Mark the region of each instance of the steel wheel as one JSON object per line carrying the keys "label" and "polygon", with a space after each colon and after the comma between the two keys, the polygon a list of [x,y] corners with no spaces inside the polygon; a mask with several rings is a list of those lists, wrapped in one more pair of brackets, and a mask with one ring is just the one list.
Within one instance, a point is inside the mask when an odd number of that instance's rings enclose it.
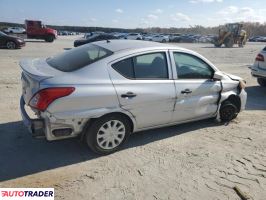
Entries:
{"label": "steel wheel", "polygon": [[227,101],[223,103],[220,109],[220,117],[222,121],[226,122],[230,121],[235,118],[238,114],[237,107],[235,105],[228,101]]}
{"label": "steel wheel", "polygon": [[15,49],[16,47],[16,46],[15,42],[11,41],[8,41],[6,45],[7,48],[10,49]]}
{"label": "steel wheel", "polygon": [[122,142],[125,136],[126,130],[124,124],[118,120],[112,120],[108,121],[101,126],[97,134],[97,142],[100,148],[107,150],[113,149],[120,145]]}

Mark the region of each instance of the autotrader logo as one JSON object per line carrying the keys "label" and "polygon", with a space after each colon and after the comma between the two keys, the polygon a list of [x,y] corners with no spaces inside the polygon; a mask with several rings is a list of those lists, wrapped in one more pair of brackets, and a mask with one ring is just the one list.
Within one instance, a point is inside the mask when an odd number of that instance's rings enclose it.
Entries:
{"label": "autotrader logo", "polygon": [[0,188],[0,200],[37,200],[35,199],[42,200],[54,200],[54,188]]}

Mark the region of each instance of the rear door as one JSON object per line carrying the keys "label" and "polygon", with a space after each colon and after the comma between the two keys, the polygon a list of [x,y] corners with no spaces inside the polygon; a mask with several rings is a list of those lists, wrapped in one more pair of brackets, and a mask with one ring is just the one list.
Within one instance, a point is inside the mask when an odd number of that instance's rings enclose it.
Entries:
{"label": "rear door", "polygon": [[188,121],[201,118],[206,118],[215,115],[218,107],[218,101],[220,93],[222,89],[220,81],[214,81],[213,79],[214,69],[199,57],[187,53],[177,52],[172,51],[171,54],[172,61],[175,66],[173,70],[176,77],[175,81],[176,91],[176,102],[173,114],[173,122]]}
{"label": "rear door", "polygon": [[124,58],[111,64],[109,68],[110,76],[117,93],[120,105],[124,109],[132,113],[136,120],[138,128],[143,128],[155,126],[170,123],[172,119],[172,115],[175,101],[175,89],[174,82],[171,77],[172,77],[169,60],[168,51],[159,51],[157,52],[147,52],[135,56]]}

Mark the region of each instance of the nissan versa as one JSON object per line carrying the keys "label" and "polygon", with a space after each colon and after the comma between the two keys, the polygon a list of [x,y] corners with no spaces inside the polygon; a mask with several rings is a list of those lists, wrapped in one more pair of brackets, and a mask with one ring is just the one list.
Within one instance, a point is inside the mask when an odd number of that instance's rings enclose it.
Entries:
{"label": "nissan versa", "polygon": [[[94,151],[101,154],[107,154],[115,151],[124,143],[131,133],[148,129],[210,118],[216,118],[222,121],[229,121],[236,117],[239,112],[245,108],[247,95],[244,89],[246,83],[240,78],[220,71],[204,57],[192,51],[174,46],[145,41],[121,40],[111,40],[91,43],[65,52],[59,55],[45,59],[22,60],[20,64],[22,71],[22,95],[20,103],[21,111],[24,123],[35,137],[44,137],[48,140],[55,140],[79,136],[85,139],[89,147]],[[36,113],[37,119],[31,119],[25,109],[25,105],[29,106]]]}

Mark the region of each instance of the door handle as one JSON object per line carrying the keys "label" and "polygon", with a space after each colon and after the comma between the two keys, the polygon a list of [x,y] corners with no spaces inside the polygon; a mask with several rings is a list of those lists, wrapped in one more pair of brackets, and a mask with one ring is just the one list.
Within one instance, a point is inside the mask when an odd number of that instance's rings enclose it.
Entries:
{"label": "door handle", "polygon": [[184,94],[189,94],[193,92],[189,89],[184,89],[186,90],[182,90],[181,93]]}
{"label": "door handle", "polygon": [[132,92],[127,92],[126,94],[122,94],[121,97],[124,98],[132,98],[138,96],[134,93]]}

